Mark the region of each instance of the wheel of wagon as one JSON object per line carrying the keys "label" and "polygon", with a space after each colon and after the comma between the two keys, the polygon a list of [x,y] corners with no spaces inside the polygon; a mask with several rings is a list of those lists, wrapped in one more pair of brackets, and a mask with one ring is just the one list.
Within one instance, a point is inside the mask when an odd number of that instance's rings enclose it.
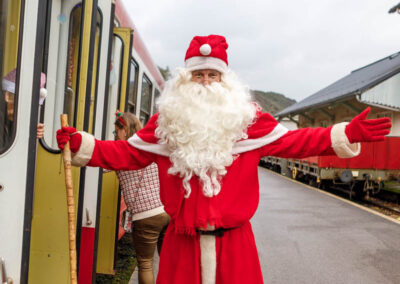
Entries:
{"label": "wheel of wagon", "polygon": [[308,184],[313,187],[316,187],[317,185],[317,183],[315,179],[311,177],[310,177],[308,181]]}
{"label": "wheel of wagon", "polygon": [[354,184],[353,190],[355,197],[354,195],[355,200],[360,200],[364,199],[365,196],[367,192],[368,191],[364,190],[364,181],[359,181]]}

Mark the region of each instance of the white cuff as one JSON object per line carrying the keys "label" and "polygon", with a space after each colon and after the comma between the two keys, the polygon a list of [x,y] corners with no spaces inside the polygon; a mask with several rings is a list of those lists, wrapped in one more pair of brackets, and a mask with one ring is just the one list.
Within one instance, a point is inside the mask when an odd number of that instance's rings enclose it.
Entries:
{"label": "white cuff", "polygon": [[346,122],[345,122],[333,125],[331,132],[331,139],[332,147],[335,152],[339,158],[351,158],[356,156],[360,154],[361,148],[361,147],[360,143],[354,143],[352,145],[349,141],[345,132],[346,125],[349,124]]}
{"label": "white cuff", "polygon": [[80,147],[78,152],[74,154],[73,152],[72,155],[72,165],[81,167],[86,165],[90,160],[92,156],[94,149],[95,144],[95,140],[94,136],[85,132],[78,132],[82,137],[82,139]]}
{"label": "white cuff", "polygon": [[225,73],[227,70],[227,64],[222,60],[218,58],[205,56],[196,56],[190,58],[185,61],[185,68],[189,71],[201,70],[206,69],[211,69],[219,71],[221,73]]}

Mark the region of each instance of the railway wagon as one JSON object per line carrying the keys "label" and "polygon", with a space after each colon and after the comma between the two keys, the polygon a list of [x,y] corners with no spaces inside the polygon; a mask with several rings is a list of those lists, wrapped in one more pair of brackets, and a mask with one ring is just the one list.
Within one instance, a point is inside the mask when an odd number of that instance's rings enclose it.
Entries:
{"label": "railway wagon", "polygon": [[[97,139],[114,139],[114,114],[117,109],[134,112],[144,124],[155,111],[155,101],[165,82],[121,1],[101,0],[2,0],[0,6],[0,70],[2,79],[6,78],[9,86],[15,86],[11,95],[2,88],[0,99],[0,127],[1,131],[0,152],[0,263],[2,283],[70,283],[69,263],[67,205],[61,154],[57,147],[55,133],[60,127],[60,113],[67,113],[70,126],[94,134]],[[73,168],[73,179],[76,215],[75,224],[79,283],[93,283],[97,273],[113,274],[116,244],[119,234],[119,223],[121,206],[118,182],[114,172],[106,172],[97,168]],[[36,140],[37,123],[45,123],[44,138]],[[47,95],[43,103],[40,99],[40,88],[45,76]],[[14,70],[13,80],[8,75]]]}
{"label": "railway wagon", "polygon": [[276,157],[264,157],[263,161],[267,167],[272,169],[282,174],[295,179],[300,179],[307,182],[311,185],[321,187],[335,185],[347,191],[356,198],[361,198],[367,193],[373,195],[378,193],[382,190],[387,190],[400,194],[400,160],[392,157],[397,154],[400,144],[400,137],[388,137],[385,141],[373,143],[362,143],[360,155],[351,159],[341,159],[335,156],[318,156],[301,159],[284,159]]}
{"label": "railway wagon", "polygon": [[400,53],[396,53],[353,71],[349,74],[301,101],[277,113],[278,120],[288,118],[294,121],[294,117],[299,118],[296,122],[299,127],[327,127],[336,123],[349,121],[367,107],[372,108],[368,118],[390,117],[392,121],[392,129],[384,142],[362,143],[360,155],[350,159],[341,159],[335,156],[322,156],[296,160],[267,157],[263,158],[263,162],[269,167],[283,174],[295,178],[302,179],[313,185],[323,186],[332,184],[360,198],[367,194],[375,194],[382,190],[400,193],[400,102],[398,98],[400,78]]}

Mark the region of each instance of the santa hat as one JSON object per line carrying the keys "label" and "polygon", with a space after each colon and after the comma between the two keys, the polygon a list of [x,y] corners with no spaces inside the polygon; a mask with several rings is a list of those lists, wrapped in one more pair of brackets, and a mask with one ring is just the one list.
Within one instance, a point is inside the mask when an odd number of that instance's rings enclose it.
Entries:
{"label": "santa hat", "polygon": [[[2,80],[2,87],[3,91],[7,91],[11,93],[15,94],[16,71],[16,70],[17,69],[14,69],[8,73]],[[40,102],[38,103],[42,104],[44,100],[47,95],[47,91],[44,87],[46,83],[46,75],[43,73],[41,73],[40,90]]]}
{"label": "santa hat", "polygon": [[188,49],[186,53],[185,60],[185,67],[190,71],[206,69],[213,69],[218,71],[222,73],[226,72],[228,67],[228,63],[226,50],[228,47],[225,37],[218,35],[210,35],[208,36],[195,36],[192,40]]}

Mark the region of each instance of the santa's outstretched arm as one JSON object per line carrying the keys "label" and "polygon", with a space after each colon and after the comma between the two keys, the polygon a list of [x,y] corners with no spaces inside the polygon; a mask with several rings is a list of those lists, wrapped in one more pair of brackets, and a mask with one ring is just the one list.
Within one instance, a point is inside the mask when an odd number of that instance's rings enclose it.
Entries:
{"label": "santa's outstretched arm", "polygon": [[304,128],[288,132],[275,141],[260,148],[261,156],[277,156],[287,158],[301,158],[320,155],[336,155],[341,158],[349,158],[359,155],[361,148],[359,142],[368,142],[381,141],[385,139],[385,135],[389,134],[391,126],[390,118],[366,119],[371,108],[368,108],[357,116],[349,123],[339,123],[327,128]]}
{"label": "santa's outstretched arm", "polygon": [[59,148],[63,149],[67,141],[70,141],[70,147],[73,154],[72,163],[75,166],[85,166],[100,167],[112,170],[134,170],[142,168],[152,163],[155,159],[157,155],[135,148],[126,141],[119,140],[117,141],[103,141],[95,139],[94,136],[85,132],[76,132],[76,129],[72,127],[64,127],[57,131],[57,140]]}

